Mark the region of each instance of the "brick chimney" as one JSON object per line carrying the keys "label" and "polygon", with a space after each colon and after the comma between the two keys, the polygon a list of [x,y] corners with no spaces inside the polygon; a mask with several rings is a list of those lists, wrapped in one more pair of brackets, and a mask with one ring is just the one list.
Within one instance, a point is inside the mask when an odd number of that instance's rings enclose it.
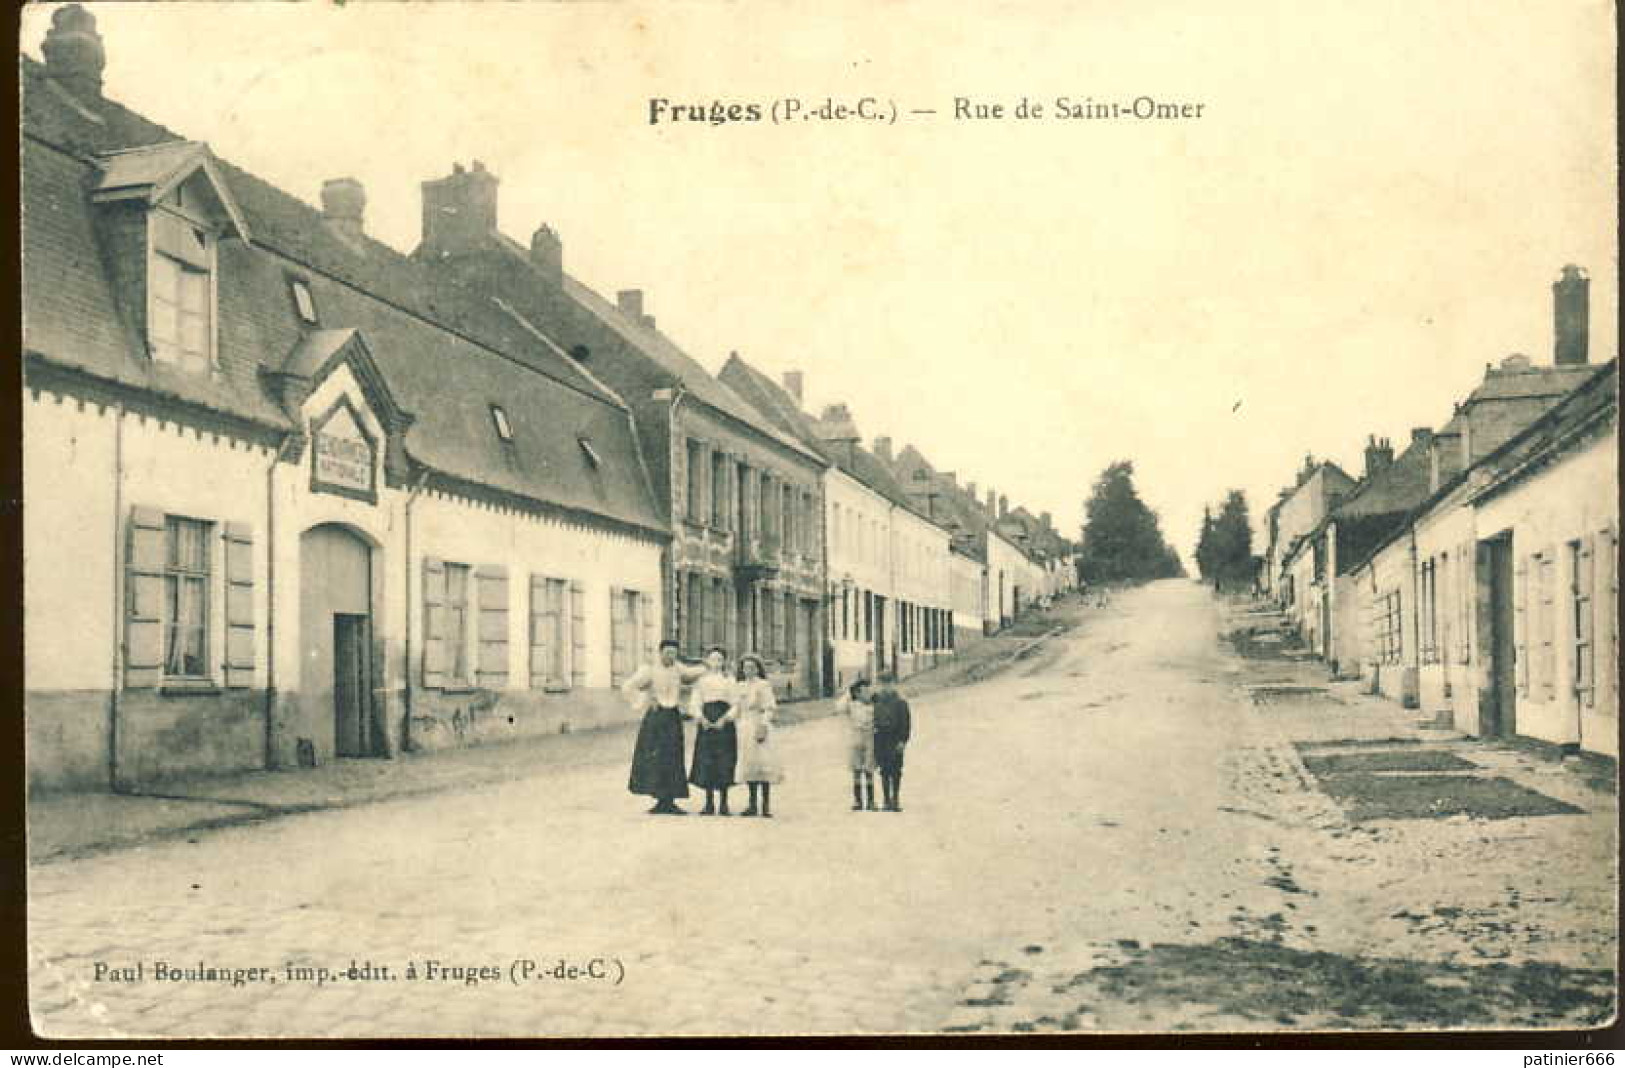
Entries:
{"label": "brick chimney", "polygon": [[651,328],[656,324],[653,317],[645,313],[644,292],[640,289],[625,289],[617,292],[617,307],[625,315],[641,325]]}
{"label": "brick chimney", "polygon": [[1583,365],[1588,363],[1589,309],[1589,279],[1580,267],[1570,264],[1563,268],[1559,279],[1553,283],[1554,317],[1554,364],[1559,365]]}
{"label": "brick chimney", "polygon": [[105,55],[102,39],[96,29],[95,17],[75,2],[53,12],[51,25],[42,44],[47,74],[82,104],[94,105],[100,102]]}
{"label": "brick chimney", "polygon": [[803,390],[804,380],[802,371],[788,371],[783,374],[783,387],[794,399],[798,407],[803,404]]}
{"label": "brick chimney", "polygon": [[1416,427],[1411,430],[1411,446],[1426,449],[1430,446],[1433,436],[1433,430],[1428,427]]}
{"label": "brick chimney", "polygon": [[422,246],[435,257],[455,256],[478,251],[495,234],[497,226],[497,195],[498,179],[479,161],[474,161],[471,169],[465,170],[461,164],[455,164],[451,176],[422,182]]}
{"label": "brick chimney", "polygon": [[1008,514],[1008,500],[1007,496],[1001,494],[998,498],[998,517],[1002,519]]}
{"label": "brick chimney", "polygon": [[1368,436],[1368,443],[1364,451],[1365,478],[1370,479],[1392,463],[1393,455],[1391,444],[1387,438],[1379,439],[1374,436]]}
{"label": "brick chimney", "polygon": [[362,237],[364,230],[364,212],[366,204],[366,195],[363,185],[352,176],[325,180],[320,193],[324,217],[329,224],[344,235],[353,238]]}
{"label": "brick chimney", "polygon": [[563,278],[563,256],[562,241],[557,232],[547,225],[542,223],[533,234],[530,245],[530,261],[534,270],[553,286],[562,286]]}
{"label": "brick chimney", "polygon": [[892,449],[892,439],[888,436],[877,436],[874,440],[873,451],[882,461],[889,465],[893,462]]}

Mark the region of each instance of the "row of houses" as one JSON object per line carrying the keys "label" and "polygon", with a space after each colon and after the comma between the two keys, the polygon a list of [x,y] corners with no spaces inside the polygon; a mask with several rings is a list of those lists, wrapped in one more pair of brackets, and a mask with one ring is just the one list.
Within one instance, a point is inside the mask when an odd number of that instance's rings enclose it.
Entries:
{"label": "row of houses", "polygon": [[1438,428],[1417,427],[1397,456],[1390,440],[1370,437],[1358,479],[1330,462],[1307,461],[1270,510],[1263,582],[1308,644],[1338,676],[1365,679],[1371,689],[1418,710],[1426,720],[1477,736],[1519,736],[1618,758],[1618,525],[1617,358],[1596,366],[1589,361],[1589,278],[1571,264],[1553,284],[1555,359],[1547,366],[1517,354],[1486,368],[1481,382]]}
{"label": "row of houses", "polygon": [[498,177],[478,163],[422,184],[422,240],[405,256],[365,232],[365,188],[349,177],[325,182],[316,208],[103,95],[104,44],[89,13],[74,4],[56,11],[39,61],[22,56],[23,348],[25,695],[30,789],[130,788],[179,776],[372,757],[608,725],[631,716],[614,689],[669,634],[693,655],[709,644],[762,653],[783,696],[823,694],[859,674],[920,671],[1071,585],[1073,547],[1050,522],[932,468],[915,449],[865,448],[846,409],[804,413],[798,377],[780,384],[736,355],[716,377],[657,328],[638,289],[607,300],[565,271],[562,239],[544,224],[522,245],[497,229]]}

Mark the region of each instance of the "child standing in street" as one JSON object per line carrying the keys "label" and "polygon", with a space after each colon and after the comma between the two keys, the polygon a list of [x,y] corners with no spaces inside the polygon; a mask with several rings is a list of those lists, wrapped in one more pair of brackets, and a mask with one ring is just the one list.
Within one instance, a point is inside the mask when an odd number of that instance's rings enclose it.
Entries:
{"label": "child standing in street", "polygon": [[875,753],[874,748],[873,707],[870,700],[868,680],[860,679],[851,684],[847,693],[838,702],[837,711],[848,718],[850,735],[848,750],[850,767],[853,774],[853,811],[875,811],[874,789]]}
{"label": "child standing in street", "polygon": [[[690,783],[705,790],[706,800],[701,815],[729,815],[728,790],[734,784],[738,753],[736,723],[738,716],[736,683],[725,674],[726,652],[719,647],[712,647],[705,656],[707,671],[692,687],[690,713],[697,727],[689,778]],[[720,794],[720,808],[716,803]]]}
{"label": "child standing in street", "polygon": [[750,797],[748,807],[740,815],[771,818],[771,786],[783,781],[783,771],[773,739],[776,699],[771,683],[767,680],[763,663],[755,654],[746,654],[740,658],[738,674],[738,729],[740,736],[740,777],[748,786]]}

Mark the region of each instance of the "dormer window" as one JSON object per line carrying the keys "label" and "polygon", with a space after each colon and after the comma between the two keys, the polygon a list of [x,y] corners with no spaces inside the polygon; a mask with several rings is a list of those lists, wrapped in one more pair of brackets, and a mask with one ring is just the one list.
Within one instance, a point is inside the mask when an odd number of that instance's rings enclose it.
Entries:
{"label": "dormer window", "polygon": [[154,361],[175,364],[190,372],[206,372],[213,363],[215,242],[212,233],[181,215],[159,208],[149,214],[148,339]]}
{"label": "dormer window", "polygon": [[296,313],[303,323],[309,325],[317,325],[319,321],[314,300],[307,281],[302,278],[294,277],[289,280],[290,289]]}
{"label": "dormer window", "polygon": [[217,358],[217,242],[228,237],[249,240],[248,228],[206,145],[195,142],[166,141],[155,145],[104,154],[97,159],[98,175],[91,196],[108,223],[111,256],[129,273],[145,276],[129,289],[136,297],[130,310],[153,360],[197,373],[209,373]]}
{"label": "dormer window", "polygon": [[497,435],[504,443],[511,444],[513,440],[512,428],[507,414],[501,406],[492,404],[490,410]]}

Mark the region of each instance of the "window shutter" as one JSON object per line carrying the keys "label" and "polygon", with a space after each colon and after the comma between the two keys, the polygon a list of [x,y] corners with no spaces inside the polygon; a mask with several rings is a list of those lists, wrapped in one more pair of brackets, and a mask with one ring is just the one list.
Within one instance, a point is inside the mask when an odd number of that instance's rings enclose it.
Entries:
{"label": "window shutter", "polygon": [[618,686],[627,675],[626,664],[629,643],[631,639],[628,626],[634,621],[625,618],[626,611],[625,596],[623,589],[617,586],[609,589],[609,616],[611,627],[611,683]]}
{"label": "window shutter", "polygon": [[570,684],[573,688],[585,687],[586,648],[585,599],[583,586],[580,581],[572,580],[569,585],[571,657],[569,666]]}
{"label": "window shutter", "polygon": [[1548,544],[1541,556],[1539,593],[1540,601],[1539,620],[1540,680],[1545,701],[1555,700],[1556,693],[1555,676],[1555,636],[1556,618],[1554,610],[1554,586],[1556,557],[1554,547]]}
{"label": "window shutter", "polygon": [[124,685],[129,688],[155,687],[163,680],[163,615],[166,544],[165,516],[160,510],[138,506],[131,509],[128,533],[128,547],[126,563],[126,621],[124,641]]}
{"label": "window shutter", "polygon": [[226,619],[226,652],[224,676],[225,685],[233,689],[252,686],[255,664],[254,578],[253,569],[253,530],[249,524],[227,523],[225,527]]}
{"label": "window shutter", "polygon": [[1575,612],[1574,625],[1576,629],[1573,642],[1576,660],[1574,674],[1578,700],[1586,707],[1595,705],[1596,691],[1595,666],[1597,653],[1595,639],[1595,597],[1596,591],[1593,538],[1588,535],[1581,539],[1576,562],[1577,573],[1574,577],[1574,598],[1584,604],[1584,610]]}
{"label": "window shutter", "polygon": [[544,689],[547,683],[547,652],[544,634],[545,630],[547,586],[545,576],[533,573],[529,580],[529,610],[528,661],[529,687],[533,689]]}
{"label": "window shutter", "polygon": [[1598,685],[1597,706],[1606,715],[1617,715],[1618,682],[1617,643],[1617,590],[1618,572],[1617,541],[1614,529],[1610,525],[1600,532],[1596,541],[1596,551],[1601,557],[1593,608],[1596,623],[1594,630],[1596,648],[1593,672]]}
{"label": "window shutter", "polygon": [[444,606],[446,591],[446,579],[444,561],[434,557],[423,557],[423,686],[432,689],[444,688],[445,678],[446,648]]}
{"label": "window shutter", "polygon": [[1470,659],[1477,574],[1476,556],[1473,542],[1468,541],[1461,543],[1458,559],[1457,608],[1458,616],[1457,643],[1457,661],[1465,665]]}
{"label": "window shutter", "polygon": [[656,615],[654,598],[647,594],[639,594],[637,598],[641,628],[641,661],[652,663],[656,656]]}
{"label": "window shutter", "polygon": [[506,689],[509,676],[509,624],[508,579],[506,566],[488,565],[479,568],[476,573],[478,625],[478,649],[476,665],[476,682],[480,687],[488,689]]}
{"label": "window shutter", "polygon": [[1528,696],[1530,687],[1528,605],[1528,558],[1520,556],[1516,560],[1514,568],[1513,598],[1514,602],[1514,656],[1517,692],[1522,696]]}

